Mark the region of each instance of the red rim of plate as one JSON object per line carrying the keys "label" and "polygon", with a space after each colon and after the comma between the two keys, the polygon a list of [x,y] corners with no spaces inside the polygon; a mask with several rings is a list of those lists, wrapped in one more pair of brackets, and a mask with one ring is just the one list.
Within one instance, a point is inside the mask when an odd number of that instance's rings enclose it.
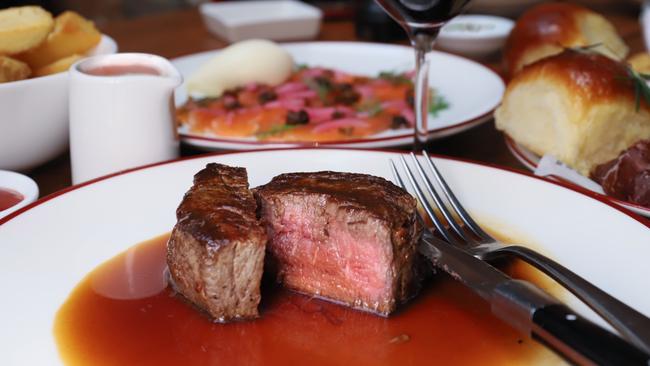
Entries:
{"label": "red rim of plate", "polygon": [[[588,190],[569,181],[561,177],[554,175],[549,175],[550,179],[558,181],[568,186],[577,190],[584,190],[598,196],[603,200],[610,201],[618,205],[625,207],[630,207],[646,213],[650,216],[650,208],[645,207],[634,203],[618,199],[610,196],[604,195]],[[527,156],[527,152],[522,151],[523,147],[515,142],[510,136],[504,135],[505,142],[509,150],[517,160],[518,160],[528,169],[532,171],[537,168],[538,161],[533,161]]]}
{"label": "red rim of plate", "polygon": [[[217,153],[210,153],[170,160],[141,166],[109,174],[86,182],[71,186],[56,192],[50,194],[0,219],[0,225],[1,225],[39,205],[77,189],[119,176],[154,167],[171,164],[183,161],[207,158],[205,157],[238,154],[257,153],[267,151],[298,150],[325,150],[320,148],[307,147],[301,148],[286,149],[278,148],[254,150],[236,151],[232,151]],[[650,228],[650,220],[644,218],[639,215],[613,203],[607,196],[601,195],[578,186],[533,175],[527,172],[523,172],[512,168],[499,166],[493,164],[474,161],[467,159],[431,154],[432,157],[487,167],[509,172],[539,180],[565,188],[589,197],[607,205],[647,227]],[[380,152],[380,153],[401,154],[408,154],[408,152],[388,149],[358,149],[336,148],[329,148],[330,150]]]}
{"label": "red rim of plate", "polygon": [[[321,142],[293,142],[271,141],[256,141],[240,140],[221,138],[198,135],[180,133],[181,140],[196,140],[227,144],[231,145],[235,144],[239,144],[255,146],[280,145],[284,145],[288,147],[309,147],[358,144],[385,142],[387,141],[408,138],[412,138],[413,133],[404,134],[379,138],[364,138],[345,140],[341,140]],[[474,118],[449,126],[437,129],[429,130],[429,135],[440,133],[455,129],[461,129],[465,127],[473,127],[472,124],[479,125],[488,121],[496,107]],[[247,151],[242,149],[240,152]]]}

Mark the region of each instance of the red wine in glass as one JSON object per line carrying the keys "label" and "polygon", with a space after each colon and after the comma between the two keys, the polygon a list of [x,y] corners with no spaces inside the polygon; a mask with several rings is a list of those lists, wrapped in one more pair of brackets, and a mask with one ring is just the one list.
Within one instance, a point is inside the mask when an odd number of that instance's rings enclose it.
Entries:
{"label": "red wine in glass", "polygon": [[413,150],[423,149],[428,139],[428,104],[429,100],[428,75],[429,64],[427,56],[442,26],[448,21],[463,11],[470,0],[375,0],[382,8],[406,30],[416,53],[415,107],[416,121]]}

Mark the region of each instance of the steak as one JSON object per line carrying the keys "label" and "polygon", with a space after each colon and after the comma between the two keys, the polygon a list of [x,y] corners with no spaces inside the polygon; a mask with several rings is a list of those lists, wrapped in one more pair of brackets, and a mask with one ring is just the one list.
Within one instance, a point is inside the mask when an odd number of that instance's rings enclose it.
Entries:
{"label": "steak", "polygon": [[167,249],[167,262],[172,279],[177,291],[198,307],[205,310],[217,321],[224,321],[257,317],[266,241],[266,235],[256,216],[256,202],[248,186],[246,169],[211,163],[195,175],[193,185],[185,195],[177,211],[177,222],[172,232]]}
{"label": "steak", "polygon": [[416,219],[416,200],[402,189],[384,179],[367,175],[325,171],[312,173],[293,173],[277,176],[269,183],[254,190],[261,219],[266,228],[269,239],[267,251],[276,270],[278,281],[292,290],[338,302],[352,307],[386,316],[415,294],[419,288],[419,270],[420,258],[416,251],[416,245],[420,232]]}

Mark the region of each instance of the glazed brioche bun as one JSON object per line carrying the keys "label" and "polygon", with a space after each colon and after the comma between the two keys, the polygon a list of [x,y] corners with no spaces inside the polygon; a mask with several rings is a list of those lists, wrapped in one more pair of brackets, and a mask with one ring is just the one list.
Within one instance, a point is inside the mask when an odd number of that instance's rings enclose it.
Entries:
{"label": "glazed brioche bun", "polygon": [[24,6],[22,7],[16,7],[0,10],[0,55],[11,55],[22,52],[37,46],[45,40],[47,36],[54,26],[54,22],[51,14],[38,6]]}
{"label": "glazed brioche bun", "polygon": [[504,49],[504,70],[508,76],[512,77],[526,65],[548,56],[562,52],[564,48],[598,45],[592,49],[605,55],[615,60],[623,60],[630,51],[617,33],[613,25],[601,15],[586,8],[577,5],[565,3],[546,3],[534,7],[521,16],[510,34]]}
{"label": "glazed brioche bun", "polygon": [[629,78],[629,71],[626,65],[596,53],[589,53],[566,50],[560,54],[543,59],[527,66],[511,80],[507,88],[501,105],[495,112],[496,127],[503,131],[518,143],[539,155],[550,154],[587,177],[595,166],[614,159],[620,153],[639,140],[650,138],[650,108],[642,98],[637,111],[634,82]]}

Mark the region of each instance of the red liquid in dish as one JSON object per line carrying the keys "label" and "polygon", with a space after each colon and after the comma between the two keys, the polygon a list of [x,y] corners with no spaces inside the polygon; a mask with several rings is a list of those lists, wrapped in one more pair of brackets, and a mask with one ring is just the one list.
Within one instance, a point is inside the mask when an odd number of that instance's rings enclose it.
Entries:
{"label": "red liquid in dish", "polygon": [[0,188],[0,211],[8,209],[21,202],[24,198],[22,194],[13,190],[4,188]]}
{"label": "red liquid in dish", "polygon": [[[259,320],[223,324],[213,323],[202,313],[187,303],[165,283],[164,276],[167,235],[138,245],[106,262],[88,274],[74,290],[56,315],[54,333],[62,359],[69,365],[290,365],[474,365],[525,365],[539,360],[558,363],[556,356],[492,316],[486,303],[461,285],[445,276],[438,276],[416,299],[389,318],[384,318],[290,292],[268,283],[264,284]],[[512,268],[517,273],[519,265]]]}
{"label": "red liquid in dish", "polygon": [[84,73],[97,76],[113,76],[136,75],[153,75],[157,76],[161,75],[160,71],[153,67],[147,65],[141,64],[129,64],[121,65],[118,64],[114,65],[109,65],[101,66],[87,69],[83,69]]}

